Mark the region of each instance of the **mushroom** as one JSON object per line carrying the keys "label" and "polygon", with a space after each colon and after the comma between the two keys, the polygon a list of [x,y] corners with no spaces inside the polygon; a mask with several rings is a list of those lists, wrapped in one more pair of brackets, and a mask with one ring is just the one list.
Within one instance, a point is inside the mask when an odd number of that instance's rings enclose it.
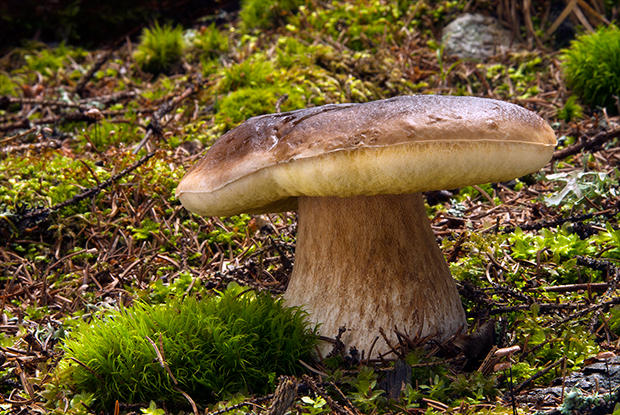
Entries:
{"label": "mushroom", "polygon": [[[555,134],[549,125],[533,112],[509,103],[484,98],[421,95],[404,96],[361,104],[338,104],[254,117],[222,136],[180,182],[175,194],[188,210],[205,216],[223,216],[245,213],[281,212],[298,209],[298,229],[294,268],[284,297],[289,305],[303,306],[312,322],[320,323],[320,333],[333,336],[342,325],[348,328],[341,338],[347,347],[354,346],[368,354],[381,327],[390,343],[396,343],[395,329],[414,335],[435,334],[445,340],[467,324],[456,285],[429,224],[421,192],[510,180],[538,170],[551,159],[556,143]],[[386,352],[391,348],[382,341],[373,346],[375,352]],[[320,348],[328,352],[329,343]]]}

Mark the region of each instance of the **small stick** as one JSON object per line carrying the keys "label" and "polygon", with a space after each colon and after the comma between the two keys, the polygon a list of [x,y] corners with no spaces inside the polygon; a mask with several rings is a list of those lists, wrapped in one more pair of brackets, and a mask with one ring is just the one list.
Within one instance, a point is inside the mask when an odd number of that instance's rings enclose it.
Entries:
{"label": "small stick", "polygon": [[350,410],[346,410],[332,399],[332,398],[320,389],[313,379],[306,375],[303,375],[303,379],[310,387],[315,393],[325,400],[332,411],[338,413],[348,415],[351,413]]}
{"label": "small stick", "polygon": [[33,127],[28,130],[17,134],[13,136],[0,140],[0,145],[5,144],[16,139],[18,139],[35,131],[36,131],[36,127]]}
{"label": "small stick", "polygon": [[[564,357],[563,369],[562,382],[562,388],[561,392],[560,403],[563,403],[564,401],[565,386],[566,368],[566,357]],[[596,378],[597,380],[599,379],[597,378]]]}
{"label": "small stick", "polygon": [[151,339],[147,336],[145,336],[155,351],[159,362],[161,367],[165,369],[173,383],[173,388],[178,392],[182,394],[190,404],[195,415],[198,415],[197,407],[195,403],[191,397],[185,392],[178,387],[178,382],[172,373],[165,359],[163,348],[163,342],[162,337],[160,332],[159,339],[160,346],[158,347],[156,343]]}
{"label": "small stick", "polygon": [[156,353],[159,362],[161,367],[165,369],[173,382],[174,386],[179,385],[176,379],[169,368],[165,360],[163,353],[163,347],[161,333],[160,337],[161,351],[158,347],[154,341],[147,336],[144,337],[149,341]]}
{"label": "small stick", "polygon": [[152,152],[145,155],[139,160],[119,173],[106,180],[99,185],[89,189],[65,201],[48,208],[33,210],[21,216],[19,222],[23,222],[29,219],[34,219],[38,218],[45,219],[49,214],[67,206],[77,203],[83,200],[96,195],[102,190],[108,187],[116,181],[139,167],[145,163],[156,154]]}
{"label": "small stick", "polygon": [[86,369],[94,375],[99,381],[104,382],[105,382],[103,378],[97,374],[94,370],[89,367],[88,366],[77,359],[73,357],[70,357],[70,359]]}
{"label": "small stick", "polygon": [[551,365],[544,369],[538,372],[517,386],[514,390],[514,394],[518,393],[524,389],[533,381],[543,376],[547,373],[552,369],[561,364],[563,364],[567,357],[563,357],[563,358],[557,361]]}
{"label": "small stick", "polygon": [[266,401],[273,398],[275,394],[269,394],[269,395],[255,399],[251,401],[246,401],[241,403],[226,407],[220,410],[210,413],[205,411],[205,415],[220,415],[243,407],[252,405],[260,407],[261,409],[265,409],[257,404],[260,402]]}
{"label": "small stick", "polygon": [[83,75],[76,86],[74,91],[80,96],[83,90],[87,83],[91,80],[94,75],[107,61],[110,57],[112,53],[112,49],[110,48],[98,57],[91,67],[88,72]]}
{"label": "small stick", "polygon": [[601,146],[605,143],[614,139],[620,136],[620,129],[608,132],[601,132],[597,134],[592,138],[588,140],[581,140],[576,144],[570,147],[558,151],[554,153],[552,160],[559,160],[578,153],[584,150],[591,150]]}
{"label": "small stick", "polygon": [[531,288],[529,288],[525,291],[531,292],[535,292],[541,290],[548,292],[571,292],[590,289],[592,291],[598,292],[602,292],[606,291],[609,286],[609,283],[583,283],[581,284],[571,284],[556,286],[550,286]]}

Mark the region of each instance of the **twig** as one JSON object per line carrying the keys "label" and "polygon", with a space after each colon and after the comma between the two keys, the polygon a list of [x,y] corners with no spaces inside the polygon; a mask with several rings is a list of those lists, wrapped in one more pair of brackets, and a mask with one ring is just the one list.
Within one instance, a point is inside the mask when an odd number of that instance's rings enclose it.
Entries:
{"label": "twig", "polygon": [[312,390],[318,395],[325,400],[332,411],[340,414],[351,415],[352,413],[348,408],[344,408],[333,400],[329,395],[320,388],[312,378],[306,375],[303,375],[303,379],[306,384],[309,385]]}
{"label": "twig", "polygon": [[614,139],[620,136],[620,129],[616,129],[616,130],[608,132],[601,132],[597,134],[592,138],[588,140],[582,141],[570,147],[558,151],[554,153],[552,160],[559,160],[567,157],[573,155],[577,154],[584,150],[592,150],[597,151],[599,147],[605,143]]}
{"label": "twig", "polygon": [[[538,230],[544,228],[556,227],[568,222],[573,223],[578,222],[582,222],[597,216],[614,217],[618,210],[618,206],[614,209],[608,209],[601,211],[586,214],[571,216],[564,218],[560,218],[549,221],[543,221],[531,224],[524,224],[519,226],[519,228],[525,231],[532,230]],[[502,233],[511,233],[515,231],[516,227],[508,227],[501,230]]]}
{"label": "twig", "polygon": [[590,290],[598,292],[602,292],[606,291],[609,286],[609,283],[584,283],[580,284],[572,284],[556,286],[548,286],[533,288],[529,288],[525,291],[532,292],[536,292],[540,290],[548,292],[571,292],[590,289]]}
{"label": "twig", "polygon": [[78,82],[75,88],[75,93],[81,95],[86,84],[91,80],[93,76],[108,60],[112,53],[112,49],[109,49],[101,55],[98,58],[93,64],[89,70],[84,74]]}
{"label": "twig", "polygon": [[570,14],[576,5],[578,0],[570,0],[570,2],[554,22],[551,26],[545,33],[544,40],[553,34],[553,33]]}
{"label": "twig", "polygon": [[213,412],[205,412],[205,415],[219,415],[241,408],[245,406],[256,405],[259,403],[272,399],[274,396],[274,394],[270,394],[265,396],[248,401],[226,407],[220,410]]}
{"label": "twig", "polygon": [[348,398],[333,381],[328,381],[328,384],[339,394],[341,399],[344,401],[347,406],[351,408],[352,412],[354,412],[354,414],[358,415],[359,413],[358,409],[354,406]]}
{"label": "twig", "polygon": [[159,339],[159,348],[154,341],[147,336],[145,336],[155,351],[159,362],[161,367],[165,369],[173,383],[173,388],[178,392],[182,394],[190,404],[195,415],[198,415],[197,407],[195,403],[191,397],[185,392],[178,387],[178,382],[172,373],[165,359],[163,347],[163,342],[162,337],[160,332]]}
{"label": "twig", "polygon": [[0,140],[0,144],[5,144],[16,139],[18,139],[35,131],[36,131],[36,127],[33,127],[28,130],[17,134],[13,136]]}
{"label": "twig", "polygon": [[86,105],[77,103],[57,100],[48,100],[35,98],[13,97],[5,97],[6,102],[13,104],[25,104],[45,106],[53,107],[76,108],[82,110],[86,110],[90,108]]}
{"label": "twig", "polygon": [[298,361],[305,367],[312,372],[316,374],[322,376],[327,377],[330,376],[326,373],[318,370],[314,368],[308,364],[303,361],[304,360],[299,359]]}
{"label": "twig", "polygon": [[23,151],[34,150],[38,150],[46,148],[60,148],[62,143],[58,140],[48,140],[50,141],[41,142],[30,144],[28,143],[19,145],[0,147],[0,154],[5,155],[13,153],[18,153]]}
{"label": "twig", "polygon": [[[178,382],[172,373],[164,357],[163,352],[163,343],[160,350],[154,341],[147,336],[145,336],[152,346],[156,353],[159,362],[161,367],[164,368],[170,377],[174,385],[174,386],[178,386]],[[160,345],[162,342],[162,338],[160,333]]]}
{"label": "twig", "polygon": [[72,360],[81,366],[86,369],[90,372],[101,382],[105,382],[103,378],[100,376],[92,369],[82,362],[77,359],[73,357],[70,357],[71,361]]}
{"label": "twig", "polygon": [[133,149],[133,154],[137,154],[140,150],[147,142],[151,135],[154,133],[161,135],[161,127],[160,122],[163,117],[179,105],[183,100],[199,90],[200,88],[201,79],[199,78],[192,84],[180,95],[169,100],[161,105],[158,109],[152,116],[146,132],[145,136],[137,146]]}
{"label": "twig", "polygon": [[526,388],[530,383],[539,378],[543,376],[547,373],[552,369],[561,364],[566,360],[565,356],[551,365],[543,369],[532,376],[517,386],[513,391],[513,395],[518,393],[522,390]]}
{"label": "twig", "polygon": [[20,216],[18,222],[18,226],[22,225],[25,222],[32,220],[39,222],[45,220],[51,213],[70,205],[77,203],[83,200],[96,195],[102,190],[108,187],[116,181],[139,167],[145,163],[156,154],[152,152],[144,156],[132,165],[98,185],[83,192],[65,201],[48,208],[38,209],[29,212]]}
{"label": "twig", "polygon": [[578,312],[574,312],[565,318],[557,322],[550,326],[551,329],[554,329],[565,323],[574,319],[578,318],[604,307],[617,304],[620,304],[620,297],[616,297],[607,301],[597,304],[582,310]]}
{"label": "twig", "polygon": [[192,398],[185,392],[175,385],[175,386],[172,387],[178,392],[182,394],[190,404],[192,408],[194,415],[198,415],[199,413],[196,405]]}
{"label": "twig", "polygon": [[[577,264],[585,266],[595,270],[605,272],[609,272],[609,274],[615,274],[620,270],[609,261],[603,260],[599,260],[579,255],[576,256]],[[593,286],[597,284],[591,284]]]}
{"label": "twig", "polygon": [[[530,309],[532,305],[528,304],[526,305],[503,307],[485,310],[491,315],[503,314],[526,310]],[[559,310],[572,310],[577,308],[578,306],[574,304],[539,304],[539,311],[543,313],[546,312],[551,312]],[[469,317],[475,317],[479,314],[476,312],[471,312],[466,315]]]}
{"label": "twig", "polygon": [[382,327],[380,327],[379,330],[379,332],[388,346],[389,348],[397,357],[402,358],[404,357],[396,350],[387,337]]}
{"label": "twig", "polygon": [[4,124],[0,124],[0,132],[14,130],[24,128],[29,128],[33,125],[73,122],[94,122],[97,120],[93,117],[88,115],[84,112],[80,111],[76,111],[56,116],[31,120],[24,118],[18,121]]}
{"label": "twig", "polygon": [[[138,92],[134,90],[130,90],[128,91],[121,91],[114,93],[106,95],[96,96],[91,97],[82,99],[78,101],[79,103],[86,104],[95,100],[102,104],[106,104],[109,102],[114,102],[122,99],[129,98],[133,98],[137,96]],[[149,110],[145,109],[140,112],[146,112]],[[104,114],[110,113],[111,111],[107,112],[103,111]]]}

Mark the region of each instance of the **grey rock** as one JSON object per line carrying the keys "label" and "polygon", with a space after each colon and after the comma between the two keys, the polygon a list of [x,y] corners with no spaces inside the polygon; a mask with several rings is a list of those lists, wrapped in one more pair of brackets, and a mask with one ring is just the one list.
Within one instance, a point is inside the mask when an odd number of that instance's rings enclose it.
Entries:
{"label": "grey rock", "polygon": [[442,42],[445,46],[444,53],[456,56],[462,59],[471,59],[485,62],[489,58],[510,48],[513,42],[513,37],[511,32],[503,27],[495,18],[478,14],[472,14],[466,13],[454,20],[444,28],[442,35]]}
{"label": "grey rock", "polygon": [[587,396],[597,394],[609,394],[610,386],[612,391],[616,391],[620,386],[620,357],[615,357],[606,362],[600,362],[591,364],[585,367],[580,371],[571,373],[565,379],[559,378],[555,379],[550,387],[532,390],[529,393],[531,401],[548,402],[559,399],[562,393],[562,382],[564,379],[564,396],[570,391],[575,389]]}

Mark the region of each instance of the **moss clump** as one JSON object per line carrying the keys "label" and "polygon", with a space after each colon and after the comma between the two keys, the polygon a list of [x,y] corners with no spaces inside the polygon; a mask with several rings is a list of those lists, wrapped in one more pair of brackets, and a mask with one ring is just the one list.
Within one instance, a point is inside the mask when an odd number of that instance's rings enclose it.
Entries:
{"label": "moss clump", "polygon": [[271,62],[260,59],[252,60],[248,59],[240,63],[235,64],[228,68],[226,68],[222,71],[223,77],[220,82],[219,87],[220,92],[224,93],[237,90],[246,87],[252,87],[257,88],[274,82],[273,72],[274,68]]}
{"label": "moss clump", "polygon": [[561,57],[563,64],[563,70],[567,85],[580,97],[583,102],[591,106],[599,106],[604,107],[617,114],[618,110],[614,96],[620,96],[620,29],[612,25],[608,27],[602,27],[592,34],[579,36],[576,40],[572,41],[570,48],[563,50]]}
{"label": "moss clump", "polygon": [[304,2],[304,0],[242,0],[240,15],[243,25],[248,29],[260,28],[265,29],[271,29],[275,27],[280,19],[287,14],[295,12]]}
{"label": "moss clump", "polygon": [[216,27],[215,23],[214,23],[207,27],[203,27],[193,41],[194,46],[200,49],[206,59],[216,59],[221,55],[227,53],[229,49],[229,40],[227,35]]}
{"label": "moss clump", "polygon": [[279,88],[275,86],[267,86],[260,88],[242,88],[228,95],[222,100],[217,114],[215,120],[223,130],[227,130],[246,120],[251,117],[275,112],[275,106],[279,97],[286,93],[288,96],[287,100],[282,103],[281,110],[283,112],[303,108],[306,102],[302,99],[302,93],[296,88]]}
{"label": "moss clump", "polygon": [[157,22],[154,27],[150,29],[144,29],[140,38],[140,42],[134,55],[137,64],[145,71],[155,74],[168,71],[180,60],[184,51],[183,29],[179,26],[173,29],[170,25],[164,25],[162,28]]}
{"label": "moss clump", "polygon": [[[282,302],[264,294],[243,291],[242,287],[232,283],[221,295],[203,299],[189,298],[160,305],[137,304],[89,324],[80,324],[63,346],[66,354],[60,365],[60,378],[77,391],[92,392],[101,406],[108,408],[117,400],[127,403],[158,401],[180,402],[184,400],[165,369],[161,365],[150,339],[157,345],[180,388],[195,400],[203,403],[237,392],[264,393],[273,387],[277,375],[297,372],[300,368],[298,361],[308,356],[315,343],[315,334],[304,319],[306,313],[296,308],[285,308]],[[84,365],[75,364],[76,359]]]}

